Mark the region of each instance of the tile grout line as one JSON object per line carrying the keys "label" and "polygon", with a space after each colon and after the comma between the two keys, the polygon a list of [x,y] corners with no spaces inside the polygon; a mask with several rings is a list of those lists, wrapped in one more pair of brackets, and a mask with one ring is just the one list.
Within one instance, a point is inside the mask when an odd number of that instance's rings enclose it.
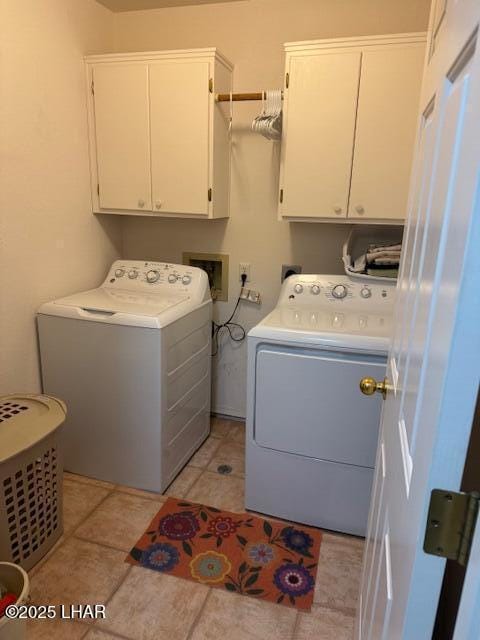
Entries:
{"label": "tile grout line", "polygon": [[[87,633],[81,638],[83,639],[87,634],[93,630],[97,630],[123,640],[135,640],[127,636],[120,635],[116,632],[110,631],[108,628],[98,624],[99,620],[95,620],[91,622],[87,622],[79,619],[78,622],[87,628]],[[104,603],[106,612],[108,611],[108,605],[126,580],[131,572],[133,566],[129,566],[126,572],[114,587],[112,593],[105,599]]]}
{"label": "tile grout line", "polygon": [[[120,589],[127,579],[132,571],[133,567],[134,566],[130,565],[124,575],[119,581],[117,585],[113,590],[109,597],[105,601],[105,610],[108,611],[108,606],[116,594]],[[102,625],[95,625],[98,629],[102,629]],[[104,629],[108,632],[108,629],[105,627]]]}
{"label": "tile grout line", "polygon": [[84,517],[73,527],[71,531],[68,535],[68,538],[72,537],[75,533],[98,508],[115,492],[115,487],[108,491],[108,492]]}
{"label": "tile grout line", "polygon": [[111,545],[104,542],[99,542],[82,536],[78,534],[74,534],[72,537],[76,540],[84,542],[98,546],[104,548],[116,551],[120,551],[128,555],[129,551],[122,548]]}
{"label": "tile grout line", "polygon": [[350,617],[355,617],[356,613],[356,608],[331,605],[327,603],[323,603],[313,602],[312,605],[312,609],[316,607],[324,609],[327,609],[338,612]]}
{"label": "tile grout line", "polygon": [[200,474],[199,474],[197,478],[196,478],[192,481],[191,482],[186,489],[182,492],[183,494],[184,495],[180,496],[180,499],[186,499],[187,494],[188,494],[193,487],[203,474],[203,469],[202,469]]}
{"label": "tile grout line", "polygon": [[191,640],[194,631],[206,607],[207,602],[209,599],[213,591],[214,590],[210,587],[202,604],[190,627],[188,632],[184,640]]}
{"label": "tile grout line", "polygon": [[[164,500],[169,497],[167,494],[161,493],[154,494],[153,491],[151,496],[147,495],[137,495],[136,493],[132,493],[129,489],[136,489],[134,488],[126,487],[126,489],[122,489],[122,485],[117,485],[113,491],[114,494],[118,494],[130,496],[134,498],[152,501]],[[142,491],[141,489],[137,491]],[[149,492],[144,492],[147,494]]]}
{"label": "tile grout line", "polygon": [[202,446],[197,450],[188,463],[190,466],[198,468],[206,469],[211,462],[215,454],[223,441],[224,437],[218,438],[213,436],[209,436],[204,444],[210,439],[213,439],[218,441],[217,445],[212,451],[209,457],[204,466],[197,466],[191,463],[191,461],[200,450],[201,452]]}
{"label": "tile grout line", "polygon": [[[120,640],[132,640],[132,638],[128,638],[127,636],[121,636],[111,632],[106,632],[102,631],[102,633],[104,633],[109,637],[111,637]],[[87,630],[86,634],[82,636],[79,640],[85,640],[92,630],[93,629],[87,629]],[[98,630],[100,630],[100,627],[98,627]]]}
{"label": "tile grout line", "polygon": [[300,618],[300,613],[298,609],[297,608],[295,620],[293,627],[291,638],[294,640],[296,637],[299,626]]}
{"label": "tile grout line", "polygon": [[188,500],[189,500],[188,496],[195,486],[201,479],[204,475],[206,471],[205,469],[202,469],[200,474],[197,479],[196,479],[188,490],[189,491],[186,491],[183,499]]}
{"label": "tile grout line", "polygon": [[119,485],[108,481],[96,480],[98,479],[89,476],[85,476],[64,470],[64,481],[67,481],[89,486],[95,487],[103,489],[110,491],[114,489]]}
{"label": "tile grout line", "polygon": [[105,635],[110,636],[114,638],[118,638],[120,640],[135,640],[134,638],[128,637],[106,629],[100,626],[96,626],[96,621],[91,623],[80,620],[77,623],[86,628],[86,633],[82,636],[80,640],[84,640],[92,632],[96,632],[98,631]]}
{"label": "tile grout line", "polygon": [[[56,554],[58,550],[64,546],[67,541],[74,537],[75,532],[94,512],[114,491],[114,487],[112,487],[96,506],[91,509],[84,518],[83,518],[68,532],[62,532],[63,539],[55,550],[53,550],[50,556],[48,551],[42,559],[30,570],[29,577],[32,578],[52,556]],[[78,484],[87,485],[87,483],[76,482]],[[104,487],[98,487],[100,488],[107,489]],[[89,486],[95,486],[94,484]]]}

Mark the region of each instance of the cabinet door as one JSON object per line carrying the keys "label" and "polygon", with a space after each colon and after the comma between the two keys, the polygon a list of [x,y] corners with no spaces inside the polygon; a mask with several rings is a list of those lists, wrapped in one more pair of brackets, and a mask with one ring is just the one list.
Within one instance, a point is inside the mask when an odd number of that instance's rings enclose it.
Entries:
{"label": "cabinet door", "polygon": [[393,47],[363,53],[351,190],[349,208],[349,218],[398,219],[405,219],[416,127],[425,49],[423,43],[406,47]]}
{"label": "cabinet door", "polygon": [[202,61],[166,61],[150,65],[151,146],[152,152],[152,192],[154,211],[170,213],[208,215],[209,164],[210,122],[209,63]]}
{"label": "cabinet door", "polygon": [[280,209],[281,215],[285,217],[317,218],[321,217],[346,218],[351,171],[361,54],[357,52],[345,52],[291,57],[288,69],[289,75],[283,154],[281,187],[283,191],[283,204]]}
{"label": "cabinet door", "polygon": [[106,64],[95,66],[93,70],[94,90],[95,130],[99,187],[99,198],[100,208],[109,209],[140,210],[151,210],[150,144],[149,139],[148,86],[148,66],[144,64]]}

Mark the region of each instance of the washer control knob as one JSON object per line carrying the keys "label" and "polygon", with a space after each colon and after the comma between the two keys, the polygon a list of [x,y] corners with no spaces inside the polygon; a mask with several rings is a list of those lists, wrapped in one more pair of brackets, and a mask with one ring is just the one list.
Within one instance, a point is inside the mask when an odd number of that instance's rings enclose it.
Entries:
{"label": "washer control knob", "polygon": [[130,270],[128,273],[128,278],[134,280],[132,279],[136,279],[138,276],[138,272],[135,270]]}
{"label": "washer control knob", "polygon": [[124,276],[123,275],[125,274],[125,270],[121,268],[115,270],[115,277],[119,278]]}
{"label": "washer control knob", "polygon": [[157,282],[160,276],[159,272],[155,270],[151,270],[146,273],[146,279],[148,283],[153,283]]}
{"label": "washer control knob", "polygon": [[333,297],[337,298],[338,299],[342,299],[346,297],[348,293],[348,288],[344,285],[340,284],[333,287],[332,292]]}
{"label": "washer control knob", "polygon": [[171,283],[175,283],[177,281],[177,277],[175,273],[174,275],[173,273],[168,276],[168,282]]}
{"label": "washer control knob", "polygon": [[372,291],[368,287],[364,287],[360,290],[360,294],[362,298],[367,299],[371,297],[372,295]]}
{"label": "washer control knob", "polygon": [[301,294],[303,291],[303,286],[299,283],[297,283],[294,287],[294,292],[298,294]]}
{"label": "washer control knob", "polygon": [[320,286],[315,284],[311,287],[311,294],[316,295],[318,295],[320,292]]}
{"label": "washer control knob", "polygon": [[182,278],[182,282],[185,286],[186,285],[190,284],[191,280],[191,276],[189,275],[184,275]]}

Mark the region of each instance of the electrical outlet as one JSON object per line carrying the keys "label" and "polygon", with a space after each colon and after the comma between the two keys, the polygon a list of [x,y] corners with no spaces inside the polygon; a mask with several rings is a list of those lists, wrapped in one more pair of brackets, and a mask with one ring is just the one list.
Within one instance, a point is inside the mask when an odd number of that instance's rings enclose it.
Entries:
{"label": "electrical outlet", "polygon": [[240,282],[242,280],[241,276],[246,273],[247,279],[246,277],[246,282],[250,282],[251,280],[251,267],[250,263],[243,262],[239,262],[239,278]]}

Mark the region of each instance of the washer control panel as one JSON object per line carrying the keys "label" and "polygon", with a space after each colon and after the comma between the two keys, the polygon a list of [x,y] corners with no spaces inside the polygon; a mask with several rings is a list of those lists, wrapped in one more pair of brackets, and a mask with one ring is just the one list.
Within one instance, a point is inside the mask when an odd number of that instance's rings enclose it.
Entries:
{"label": "washer control panel", "polygon": [[205,288],[205,278],[208,285],[208,278],[203,270],[186,265],[159,262],[126,260],[118,260],[112,266],[102,286],[110,288],[135,291],[170,292],[194,293],[200,288]]}
{"label": "washer control panel", "polygon": [[284,281],[278,303],[280,305],[313,307],[331,305],[347,308],[359,307],[371,310],[393,308],[396,286],[396,281],[382,283],[357,280],[344,276],[314,275],[300,274],[291,276]]}

